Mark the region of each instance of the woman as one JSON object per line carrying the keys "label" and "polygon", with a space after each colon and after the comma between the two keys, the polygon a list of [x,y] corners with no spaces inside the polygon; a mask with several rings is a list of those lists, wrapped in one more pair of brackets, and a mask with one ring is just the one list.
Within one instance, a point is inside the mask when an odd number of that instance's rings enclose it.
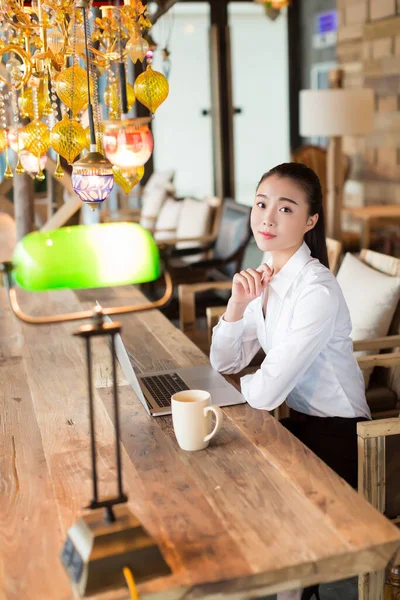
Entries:
{"label": "woman", "polygon": [[[241,378],[242,393],[252,408],[272,410],[286,401],[291,410],[291,417],[280,422],[286,427],[352,486],[357,487],[357,422],[372,418],[365,397],[364,379],[353,354],[350,315],[340,288],[328,267],[320,180],[310,168],[298,163],[286,163],[277,166],[263,175],[258,185],[251,215],[251,226],[259,249],[271,253],[272,264],[234,274],[232,292],[225,314],[214,329],[210,355],[212,367],[223,373],[235,373],[244,368],[261,347],[267,356],[256,373]],[[319,598],[318,585],[305,590],[278,594],[278,600]]]}

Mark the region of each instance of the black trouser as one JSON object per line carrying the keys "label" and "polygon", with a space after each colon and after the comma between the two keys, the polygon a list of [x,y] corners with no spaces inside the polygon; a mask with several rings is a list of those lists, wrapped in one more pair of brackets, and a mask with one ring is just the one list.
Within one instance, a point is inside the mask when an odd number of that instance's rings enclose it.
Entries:
{"label": "black trouser", "polygon": [[280,422],[338,474],[350,484],[353,488],[357,489],[357,422],[368,420],[364,418],[320,417],[306,415],[291,409],[291,416],[283,419]]}

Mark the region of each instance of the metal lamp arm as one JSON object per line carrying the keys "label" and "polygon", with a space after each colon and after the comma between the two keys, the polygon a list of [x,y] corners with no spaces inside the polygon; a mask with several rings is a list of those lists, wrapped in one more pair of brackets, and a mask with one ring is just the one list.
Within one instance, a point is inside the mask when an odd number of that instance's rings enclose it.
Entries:
{"label": "metal lamp arm", "polygon": [[[4,282],[10,306],[14,314],[22,321],[31,324],[50,324],[91,319],[94,317],[99,317],[99,312],[91,310],[52,316],[32,316],[25,313],[20,307],[18,302],[16,290],[13,285],[11,273],[13,268],[11,263],[3,263],[2,267]],[[113,315],[127,314],[140,311],[145,311],[159,308],[166,304],[172,295],[173,289],[172,279],[169,273],[165,271],[164,275],[166,286],[164,295],[158,300],[144,304],[116,307],[101,308],[101,314],[110,316]]]}

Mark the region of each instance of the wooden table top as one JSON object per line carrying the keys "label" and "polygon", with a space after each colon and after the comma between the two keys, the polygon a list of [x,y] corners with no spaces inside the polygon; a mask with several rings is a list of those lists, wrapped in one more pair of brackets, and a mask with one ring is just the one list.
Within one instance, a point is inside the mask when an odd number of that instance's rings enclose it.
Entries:
{"label": "wooden table top", "polygon": [[383,218],[400,218],[400,204],[395,204],[387,205],[381,204],[383,205],[372,205],[360,207],[344,207],[343,212],[350,215],[363,220],[367,220]]}
{"label": "wooden table top", "polygon": [[[174,437],[170,417],[150,418],[129,386],[120,381],[120,391],[124,484],[131,509],[159,543],[173,574],[138,586],[141,599],[162,600],[220,599],[243,600],[280,590],[382,569],[400,545],[400,532],[266,412],[254,410],[247,405],[225,408],[223,429],[206,450],[192,454],[180,450]],[[67,528],[74,523],[91,496],[86,370],[82,341],[70,335],[76,324],[32,326],[17,321],[9,311],[3,288],[0,292],[0,400],[1,404],[0,473],[0,579],[3,597],[9,600],[69,600],[72,595],[67,577],[58,559]],[[139,371],[207,363],[207,358],[157,311],[122,317],[124,324],[123,337]],[[94,346],[96,390],[95,394],[100,492],[104,494],[115,492],[114,439],[110,415],[111,379],[105,340],[96,339]],[[31,313],[50,314],[80,309],[81,305],[72,291],[45,294],[21,294],[21,306]],[[141,295],[132,288],[80,293],[82,304],[92,307],[95,297],[105,306],[127,304]],[[100,600],[128,598],[126,588],[95,597]]]}

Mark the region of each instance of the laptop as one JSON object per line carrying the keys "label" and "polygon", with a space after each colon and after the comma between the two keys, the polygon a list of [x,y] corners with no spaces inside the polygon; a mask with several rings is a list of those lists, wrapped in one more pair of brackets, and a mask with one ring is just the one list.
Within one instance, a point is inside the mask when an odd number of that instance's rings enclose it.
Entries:
{"label": "laptop", "polygon": [[[172,370],[160,371],[140,374],[136,374],[133,365],[133,361],[125,347],[121,337],[118,333],[115,338],[116,355],[125,377],[147,412],[153,416],[162,416],[171,414],[171,397],[174,393],[188,389],[199,389],[209,391],[213,405],[221,406],[228,406],[245,403],[245,397],[232,385],[225,380],[223,376],[208,365],[180,368]],[[111,318],[105,315],[105,321],[111,323]]]}

